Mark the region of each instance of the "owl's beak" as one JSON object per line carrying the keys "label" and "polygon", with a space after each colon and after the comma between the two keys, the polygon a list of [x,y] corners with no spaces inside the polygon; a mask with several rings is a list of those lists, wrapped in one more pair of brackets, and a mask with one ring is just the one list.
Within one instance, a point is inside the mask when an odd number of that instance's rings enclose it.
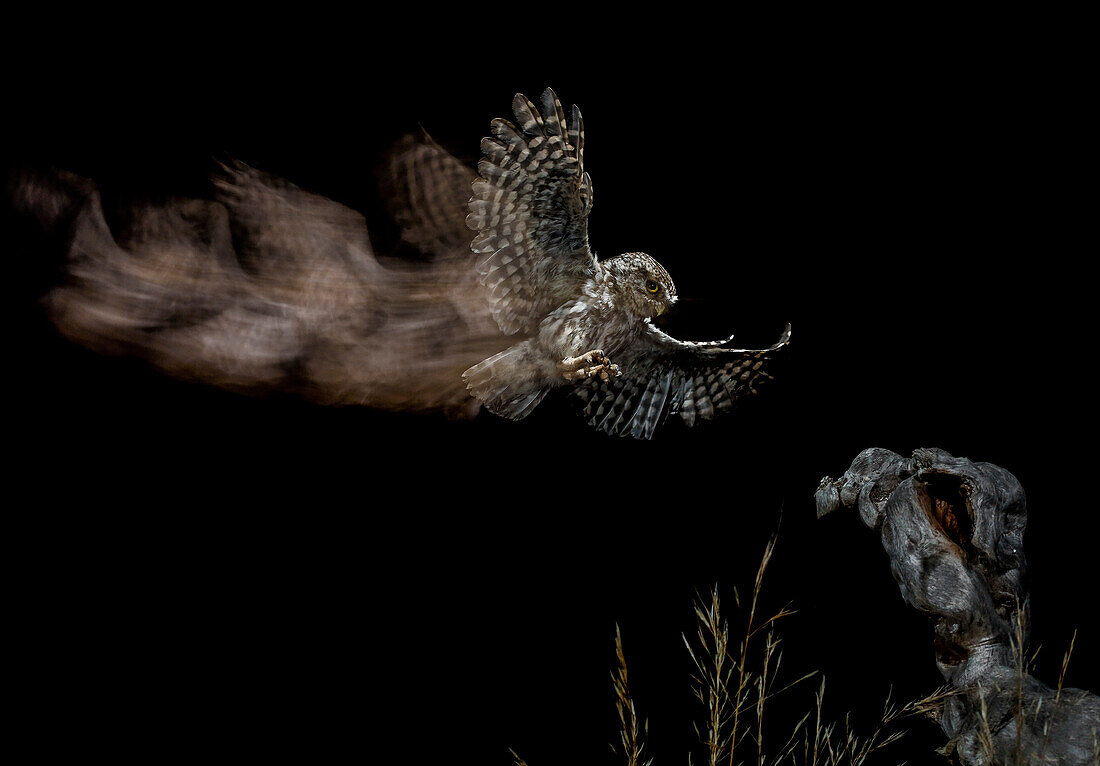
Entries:
{"label": "owl's beak", "polygon": [[656,315],[659,316],[664,312],[665,308],[663,305],[657,308]]}

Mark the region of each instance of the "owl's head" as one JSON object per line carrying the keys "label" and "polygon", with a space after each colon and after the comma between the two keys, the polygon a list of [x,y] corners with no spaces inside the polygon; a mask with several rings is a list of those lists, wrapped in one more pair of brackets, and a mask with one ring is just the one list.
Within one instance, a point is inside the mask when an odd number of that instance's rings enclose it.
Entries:
{"label": "owl's head", "polygon": [[675,303],[677,299],[676,289],[671,278],[665,269],[652,257],[642,251],[623,254],[602,262],[609,275],[616,282],[619,305],[638,317],[651,318],[661,314]]}

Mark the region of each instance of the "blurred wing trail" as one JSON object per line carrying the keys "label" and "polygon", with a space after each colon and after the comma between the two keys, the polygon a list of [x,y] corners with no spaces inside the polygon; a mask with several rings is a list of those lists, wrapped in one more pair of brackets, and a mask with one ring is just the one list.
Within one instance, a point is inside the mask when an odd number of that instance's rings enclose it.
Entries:
{"label": "blurred wing trail", "polygon": [[437,257],[457,256],[469,261],[473,234],[465,223],[472,184],[477,177],[473,170],[427,138],[406,136],[391,150],[379,173],[380,186],[390,214],[401,229],[402,239],[425,254]]}
{"label": "blurred wing trail", "polygon": [[375,258],[364,217],[343,205],[241,164],[226,167],[215,179],[214,200],[177,199],[158,204],[137,204],[120,211],[113,231],[94,182],[65,172],[21,173],[9,186],[14,208],[52,234],[67,232],[63,284],[45,296],[51,319],[66,337],[102,353],[138,355],[170,374],[237,390],[290,390],[320,402],[360,404],[386,409],[444,412],[470,418],[479,408],[465,391],[461,371],[506,345],[483,299],[463,220],[473,173],[433,144],[408,138],[387,159],[382,182],[392,187],[391,210],[406,240],[433,257],[424,262]]}

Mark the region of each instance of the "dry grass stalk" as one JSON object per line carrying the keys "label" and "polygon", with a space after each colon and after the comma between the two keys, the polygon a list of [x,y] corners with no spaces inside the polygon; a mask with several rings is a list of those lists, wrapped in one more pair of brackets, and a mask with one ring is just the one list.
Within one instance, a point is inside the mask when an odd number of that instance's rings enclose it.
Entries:
{"label": "dry grass stalk", "polygon": [[[1039,755],[1040,762],[1044,761],[1049,741],[1050,725],[1053,720],[1059,707],[1064,685],[1065,676],[1074,650],[1077,633],[1075,628],[1068,648],[1063,658],[1057,683],[1054,705],[1044,724],[1043,741]],[[1017,744],[1017,755],[1022,755],[1018,737]]]}
{"label": "dry grass stalk", "polygon": [[1068,649],[1064,657],[1058,680],[1055,704],[1059,703],[1064,683],[1065,677],[1074,648],[1077,634],[1077,630],[1075,629]]}
{"label": "dry grass stalk", "polygon": [[1022,606],[1017,595],[1016,601],[1015,628],[1012,650],[1017,670],[1016,684],[1017,682],[1017,701],[1013,711],[1016,729],[1016,752],[1018,756],[1022,751],[1022,734],[1024,726],[1023,700],[1024,680],[1030,666],[1036,662],[1037,654],[1033,655],[1029,663],[1026,659],[1026,631],[1024,614],[1026,606]]}
{"label": "dry grass stalk", "polygon": [[682,637],[697,671],[692,674],[693,692],[697,699],[706,706],[707,713],[703,733],[694,723],[696,733],[705,745],[707,766],[717,766],[729,749],[732,735],[729,686],[735,666],[732,662],[728,663],[729,625],[720,615],[720,602],[717,586],[711,592],[709,605],[699,598],[695,606],[700,654],[696,654],[686,636]]}
{"label": "dry grass stalk", "polygon": [[[785,607],[767,619],[758,622],[756,616],[765,573],[774,553],[776,540],[774,535],[767,544],[756,574],[745,631],[734,648],[728,623],[722,616],[718,587],[714,587],[707,598],[699,597],[695,605],[697,646],[683,636],[695,668],[692,678],[694,695],[704,705],[706,713],[702,730],[697,723],[695,729],[703,746],[706,766],[733,765],[746,739],[756,742],[757,762],[764,763],[763,736],[764,704],[770,697],[783,692],[773,688],[781,657],[777,652],[779,642],[770,628],[780,619],[795,612]],[[763,630],[769,630],[762,657],[762,671],[758,674],[750,669],[751,648],[754,638]],[[751,712],[755,712],[755,728],[746,722]],[[740,607],[740,598],[734,589],[735,602]]]}
{"label": "dry grass stalk", "polygon": [[[861,766],[875,753],[903,738],[905,731],[889,729],[905,718],[929,715],[939,710],[945,698],[955,693],[944,686],[925,697],[898,708],[888,696],[877,725],[865,739],[854,734],[847,716],[842,730],[823,721],[824,679],[816,696],[816,719],[812,735],[804,728],[814,711],[807,712],[796,724],[785,742],[772,756],[767,753],[764,722],[768,701],[817,673],[809,673],[777,689],[776,684],[782,664],[781,642],[774,631],[778,620],[795,612],[787,606],[765,620],[756,619],[764,576],[774,553],[776,540],[774,535],[765,549],[754,584],[745,631],[738,644],[732,645],[728,623],[722,616],[717,586],[706,599],[700,597],[694,607],[697,620],[696,646],[683,637],[696,669],[692,676],[694,694],[705,707],[703,726],[694,726],[704,748],[706,766],[745,764],[746,744],[754,753],[757,766],[776,766],[785,763],[813,766]],[[753,652],[753,639],[764,630],[767,634],[760,652]],[[760,669],[752,670],[750,663]]]}
{"label": "dry grass stalk", "polygon": [[624,757],[627,766],[651,766],[652,758],[645,760],[646,737],[648,733],[648,722],[644,722],[640,730],[634,703],[630,690],[627,666],[623,649],[620,627],[616,623],[615,646],[617,667],[612,673],[612,683],[616,698],[616,706],[620,721],[620,738]]}
{"label": "dry grass stalk", "polygon": [[773,764],[788,763],[805,766],[861,766],[867,763],[871,756],[904,737],[906,732],[902,730],[888,731],[898,722],[907,718],[928,716],[939,710],[944,700],[956,693],[945,686],[920,699],[912,701],[899,708],[892,701],[892,691],[888,695],[881,715],[870,735],[862,739],[852,730],[849,716],[845,716],[843,731],[839,730],[835,723],[825,723],[822,712],[826,684],[823,678],[816,696],[816,717],[812,734],[807,730],[803,735],[803,747],[800,755],[792,748],[782,753]]}
{"label": "dry grass stalk", "polygon": [[[747,752],[752,750],[757,766],[864,766],[871,755],[904,737],[905,731],[886,731],[901,719],[937,712],[946,698],[955,693],[943,687],[925,697],[897,708],[888,696],[880,719],[868,738],[861,738],[852,731],[846,715],[843,732],[823,718],[824,678],[816,695],[816,706],[797,722],[784,744],[771,755],[766,752],[764,720],[768,701],[816,674],[816,670],[776,689],[782,659],[781,642],[774,631],[777,621],[795,613],[788,605],[763,621],[756,618],[765,573],[774,553],[776,540],[774,535],[766,546],[755,578],[745,631],[735,643],[727,620],[723,617],[717,585],[706,597],[698,596],[694,609],[697,621],[695,645],[685,635],[683,639],[694,664],[691,689],[706,711],[702,723],[693,724],[704,751],[705,766],[744,766]],[[615,638],[616,668],[611,673],[620,725],[620,743],[626,766],[652,766],[654,760],[646,754],[648,723],[640,725],[631,692],[620,627],[616,624]],[[756,653],[754,639],[766,630],[763,647]],[[513,750],[514,766],[528,766]],[[812,733],[805,723],[816,713]],[[734,589],[735,604],[740,608],[740,598]],[[688,765],[694,762],[689,752]],[[751,669],[758,662],[759,671]]]}
{"label": "dry grass stalk", "polygon": [[[776,539],[774,535],[767,544],[756,574],[744,632],[736,644],[732,640],[728,621],[722,617],[718,587],[713,587],[708,598],[698,597],[695,607],[697,626],[695,646],[684,635],[684,641],[695,667],[692,677],[694,695],[705,707],[705,716],[702,728],[695,723],[695,730],[703,746],[706,766],[733,765],[740,763],[748,742],[754,743],[756,759],[759,766],[769,761],[764,746],[764,722],[767,701],[814,674],[810,673],[779,689],[775,685],[782,660],[779,641],[773,629],[777,621],[795,612],[787,606],[766,619],[758,620],[757,615],[765,573],[774,554]],[[761,670],[757,672],[751,669],[754,639],[764,630],[768,633],[759,659]],[[808,717],[807,713],[792,735],[779,751],[781,755],[790,752],[797,743],[797,731]],[[734,590],[735,603],[741,607],[739,594]]]}
{"label": "dry grass stalk", "polygon": [[977,688],[981,726],[978,733],[979,737],[979,743],[983,754],[991,760],[994,755],[994,748],[992,736],[992,731],[989,723],[988,712],[983,685],[979,682]]}

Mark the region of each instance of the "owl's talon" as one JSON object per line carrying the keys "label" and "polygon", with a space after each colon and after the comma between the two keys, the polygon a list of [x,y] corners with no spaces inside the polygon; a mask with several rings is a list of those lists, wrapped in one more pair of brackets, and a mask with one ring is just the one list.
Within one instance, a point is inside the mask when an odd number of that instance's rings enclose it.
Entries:
{"label": "owl's talon", "polygon": [[567,381],[580,381],[596,375],[605,382],[609,381],[611,376],[617,376],[621,375],[618,365],[611,364],[609,359],[602,350],[597,349],[575,357],[569,357],[561,361],[559,368],[563,377]]}
{"label": "owl's talon", "polygon": [[622,375],[620,367],[607,361],[607,362],[599,371],[599,377],[604,382],[609,382],[612,377],[618,377]]}

